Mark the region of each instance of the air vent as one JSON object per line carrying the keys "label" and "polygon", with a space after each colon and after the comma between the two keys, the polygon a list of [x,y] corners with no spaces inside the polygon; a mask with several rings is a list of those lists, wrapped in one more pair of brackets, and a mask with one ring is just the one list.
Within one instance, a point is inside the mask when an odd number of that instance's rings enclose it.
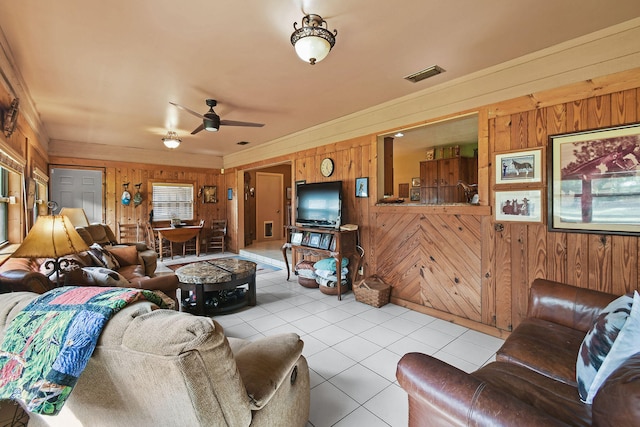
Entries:
{"label": "air vent", "polygon": [[237,145],[241,145],[241,146],[249,144],[249,142],[247,141],[241,141],[237,143]]}
{"label": "air vent", "polygon": [[439,74],[445,71],[444,69],[436,65],[430,67],[410,75],[404,77],[405,79],[415,83],[434,76]]}

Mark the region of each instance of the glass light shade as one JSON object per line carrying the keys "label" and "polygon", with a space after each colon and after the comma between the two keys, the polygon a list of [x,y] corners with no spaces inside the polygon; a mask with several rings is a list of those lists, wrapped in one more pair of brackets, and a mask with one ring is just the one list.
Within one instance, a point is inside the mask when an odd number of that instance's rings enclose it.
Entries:
{"label": "glass light shade", "polygon": [[88,250],[88,246],[75,229],[68,217],[61,215],[49,215],[47,216],[39,216],[34,225],[18,249],[12,255],[12,257],[19,258],[55,258]]}
{"label": "glass light shade", "polygon": [[89,222],[85,212],[83,208],[77,208],[63,207],[60,212],[60,216],[61,215],[68,217],[74,227],[84,227],[89,226]]}
{"label": "glass light shade", "polygon": [[168,148],[173,149],[177,148],[180,145],[181,141],[178,137],[176,132],[172,131],[168,131],[167,135],[163,138],[162,138],[164,145]]}
{"label": "glass light shade", "polygon": [[309,36],[301,38],[297,41],[294,47],[297,55],[305,62],[314,63],[322,61],[328,54],[331,49],[330,43],[325,38],[314,36]]}
{"label": "glass light shade", "polygon": [[166,147],[172,149],[179,147],[181,141],[174,139],[163,138],[163,142]]}

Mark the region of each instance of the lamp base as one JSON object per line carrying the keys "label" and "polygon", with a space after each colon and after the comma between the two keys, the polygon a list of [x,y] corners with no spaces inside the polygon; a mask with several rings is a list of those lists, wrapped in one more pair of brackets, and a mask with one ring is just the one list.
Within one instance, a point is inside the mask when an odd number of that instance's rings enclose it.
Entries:
{"label": "lamp base", "polygon": [[44,265],[46,269],[53,268],[53,271],[47,276],[49,277],[56,273],[56,287],[61,287],[60,278],[61,273],[63,267],[68,267],[70,263],[68,259],[63,259],[57,258],[55,259],[51,259],[46,261]]}

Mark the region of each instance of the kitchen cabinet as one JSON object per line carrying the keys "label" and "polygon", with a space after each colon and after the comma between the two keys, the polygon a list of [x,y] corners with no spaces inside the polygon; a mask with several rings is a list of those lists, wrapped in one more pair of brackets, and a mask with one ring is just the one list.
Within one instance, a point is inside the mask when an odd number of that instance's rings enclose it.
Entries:
{"label": "kitchen cabinet", "polygon": [[477,158],[455,157],[423,161],[420,162],[420,181],[421,185],[420,192],[421,197],[420,199],[421,203],[430,204],[462,203],[466,202],[465,194],[461,186],[457,186],[460,180],[468,184],[473,184],[477,183]]}

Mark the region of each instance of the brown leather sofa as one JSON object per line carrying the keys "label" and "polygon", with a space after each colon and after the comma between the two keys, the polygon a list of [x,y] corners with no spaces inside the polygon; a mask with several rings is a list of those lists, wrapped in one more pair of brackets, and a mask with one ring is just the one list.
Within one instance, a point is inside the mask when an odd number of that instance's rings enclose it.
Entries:
{"label": "brown leather sofa", "polygon": [[[173,274],[155,276],[155,270],[157,266],[157,255],[154,250],[149,250],[143,242],[130,245],[121,245],[116,242],[115,237],[108,226],[100,224],[93,224],[87,227],[80,227],[76,229],[89,247],[96,242],[107,250],[111,249],[120,262],[119,268],[112,269],[127,280],[125,286],[160,291],[173,300],[174,307],[178,308],[176,292],[178,288],[178,278]],[[46,260],[41,259],[9,258],[0,268],[0,293],[22,291],[28,291],[41,294],[55,286],[54,281],[47,277],[47,271],[42,267]],[[61,279],[62,283],[67,285],[98,286],[105,286],[106,284],[98,282],[94,276],[86,272],[82,267],[95,267],[99,266],[85,251],[75,255],[65,257],[80,268],[67,271]],[[120,255],[124,252],[129,254]]]}
{"label": "brown leather sofa", "polygon": [[409,426],[467,425],[478,426],[516,425],[521,426],[571,425],[588,426],[623,426],[640,425],[640,342],[638,346],[639,353],[630,358],[609,376],[595,397],[592,406],[580,401],[576,380],[576,361],[582,341],[598,315],[617,296],[537,278],[532,284],[527,317],[511,334],[497,353],[495,361],[469,374],[430,356],[418,353],[408,353],[399,361],[396,378],[409,397]]}

